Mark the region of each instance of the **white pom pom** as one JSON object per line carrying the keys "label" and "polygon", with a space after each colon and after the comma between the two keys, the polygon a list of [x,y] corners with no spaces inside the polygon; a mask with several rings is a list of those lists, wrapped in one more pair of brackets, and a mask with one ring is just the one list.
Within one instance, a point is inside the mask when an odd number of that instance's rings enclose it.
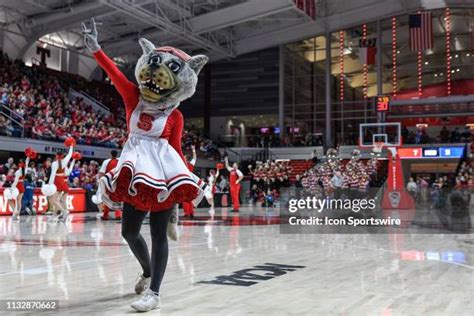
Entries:
{"label": "white pom pom", "polygon": [[43,195],[47,196],[51,196],[55,194],[57,190],[57,189],[56,185],[52,184],[44,184],[41,189]]}
{"label": "white pom pom", "polygon": [[100,197],[99,195],[98,197],[97,193],[95,196],[94,194],[91,198],[92,202],[97,205],[101,203],[102,203],[102,201]]}
{"label": "white pom pom", "polygon": [[10,200],[15,199],[17,198],[19,194],[19,190],[16,188],[6,188],[3,193],[6,200]]}

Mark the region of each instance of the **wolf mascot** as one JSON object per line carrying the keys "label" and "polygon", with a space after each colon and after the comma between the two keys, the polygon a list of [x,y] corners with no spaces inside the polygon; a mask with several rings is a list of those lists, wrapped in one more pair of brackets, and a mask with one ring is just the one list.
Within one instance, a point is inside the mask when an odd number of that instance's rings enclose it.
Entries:
{"label": "wolf mascot", "polygon": [[[147,311],[159,307],[159,290],[168,260],[167,225],[172,214],[176,217],[176,204],[193,201],[197,204],[202,197],[206,185],[189,171],[181,149],[181,141],[183,126],[183,116],[177,108],[181,102],[194,94],[199,73],[209,59],[203,55],[190,56],[181,50],[171,47],[157,47],[143,37],[139,41],[143,53],[136,63],[135,74],[137,84],[131,83],[108,56],[102,51],[97,39],[97,31],[93,18],[89,29],[82,24],[85,43],[102,69],[106,72],[125,103],[128,139],[124,146],[117,167],[99,180],[99,187],[95,202],[103,202],[112,209],[123,208],[122,234],[144,270],[135,284],[135,292],[139,294],[144,293],[143,297],[131,305],[136,311]],[[151,259],[145,241],[140,233],[141,223],[149,211],[152,243]]]}

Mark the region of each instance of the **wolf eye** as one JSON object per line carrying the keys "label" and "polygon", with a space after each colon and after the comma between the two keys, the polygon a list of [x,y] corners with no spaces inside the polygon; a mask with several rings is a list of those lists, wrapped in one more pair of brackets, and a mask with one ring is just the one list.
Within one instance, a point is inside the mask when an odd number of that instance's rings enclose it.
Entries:
{"label": "wolf eye", "polygon": [[181,66],[178,62],[172,61],[169,64],[168,62],[168,67],[172,72],[176,73],[180,70]]}
{"label": "wolf eye", "polygon": [[150,56],[149,60],[149,64],[160,64],[161,62],[161,57],[158,55],[152,55],[154,56]]}

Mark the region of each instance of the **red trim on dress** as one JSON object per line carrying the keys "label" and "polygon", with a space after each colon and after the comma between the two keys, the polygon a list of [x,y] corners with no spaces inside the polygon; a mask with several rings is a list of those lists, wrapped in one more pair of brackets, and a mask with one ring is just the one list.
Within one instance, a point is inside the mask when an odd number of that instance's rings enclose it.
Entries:
{"label": "red trim on dress", "polygon": [[169,209],[176,203],[190,202],[198,196],[199,192],[198,188],[191,184],[185,183],[179,186],[173,190],[165,201],[161,203],[158,202],[158,194],[163,190],[152,187],[143,183],[136,183],[134,186],[137,194],[133,196],[129,194],[129,189],[133,175],[130,168],[126,167],[121,169],[117,178],[115,181],[116,187],[114,192],[108,191],[107,193],[110,199],[115,202],[122,202],[134,205],[138,210],[149,211],[161,211]]}

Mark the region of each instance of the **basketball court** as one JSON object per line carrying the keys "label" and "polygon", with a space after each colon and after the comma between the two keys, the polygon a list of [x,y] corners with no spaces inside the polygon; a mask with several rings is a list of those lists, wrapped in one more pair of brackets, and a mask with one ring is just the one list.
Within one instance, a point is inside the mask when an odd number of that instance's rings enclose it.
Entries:
{"label": "basketball court", "polygon": [[[161,309],[162,314],[190,315],[267,313],[335,315],[347,314],[404,315],[469,315],[472,304],[472,279],[473,267],[470,263],[473,242],[463,236],[448,234],[323,234],[281,235],[276,212],[246,206],[239,215],[230,214],[227,208],[218,209],[215,220],[209,220],[207,210],[198,210],[195,221],[181,221],[182,239],[178,242],[170,242],[170,255],[166,278],[163,285],[163,299],[167,302]],[[5,297],[15,296],[60,300],[60,314],[89,314],[104,313],[118,315],[130,314],[128,304],[137,297],[131,292],[140,267],[120,235],[120,225],[112,221],[100,222],[92,215],[72,215],[68,223],[48,223],[43,216],[13,221],[8,217],[1,217],[0,296]],[[275,270],[260,270],[267,263],[278,265],[283,269],[287,265],[296,267],[275,277]],[[220,276],[231,276],[240,272],[239,279],[228,279],[225,285],[215,281]],[[148,225],[144,224],[143,234],[149,240]]]}

